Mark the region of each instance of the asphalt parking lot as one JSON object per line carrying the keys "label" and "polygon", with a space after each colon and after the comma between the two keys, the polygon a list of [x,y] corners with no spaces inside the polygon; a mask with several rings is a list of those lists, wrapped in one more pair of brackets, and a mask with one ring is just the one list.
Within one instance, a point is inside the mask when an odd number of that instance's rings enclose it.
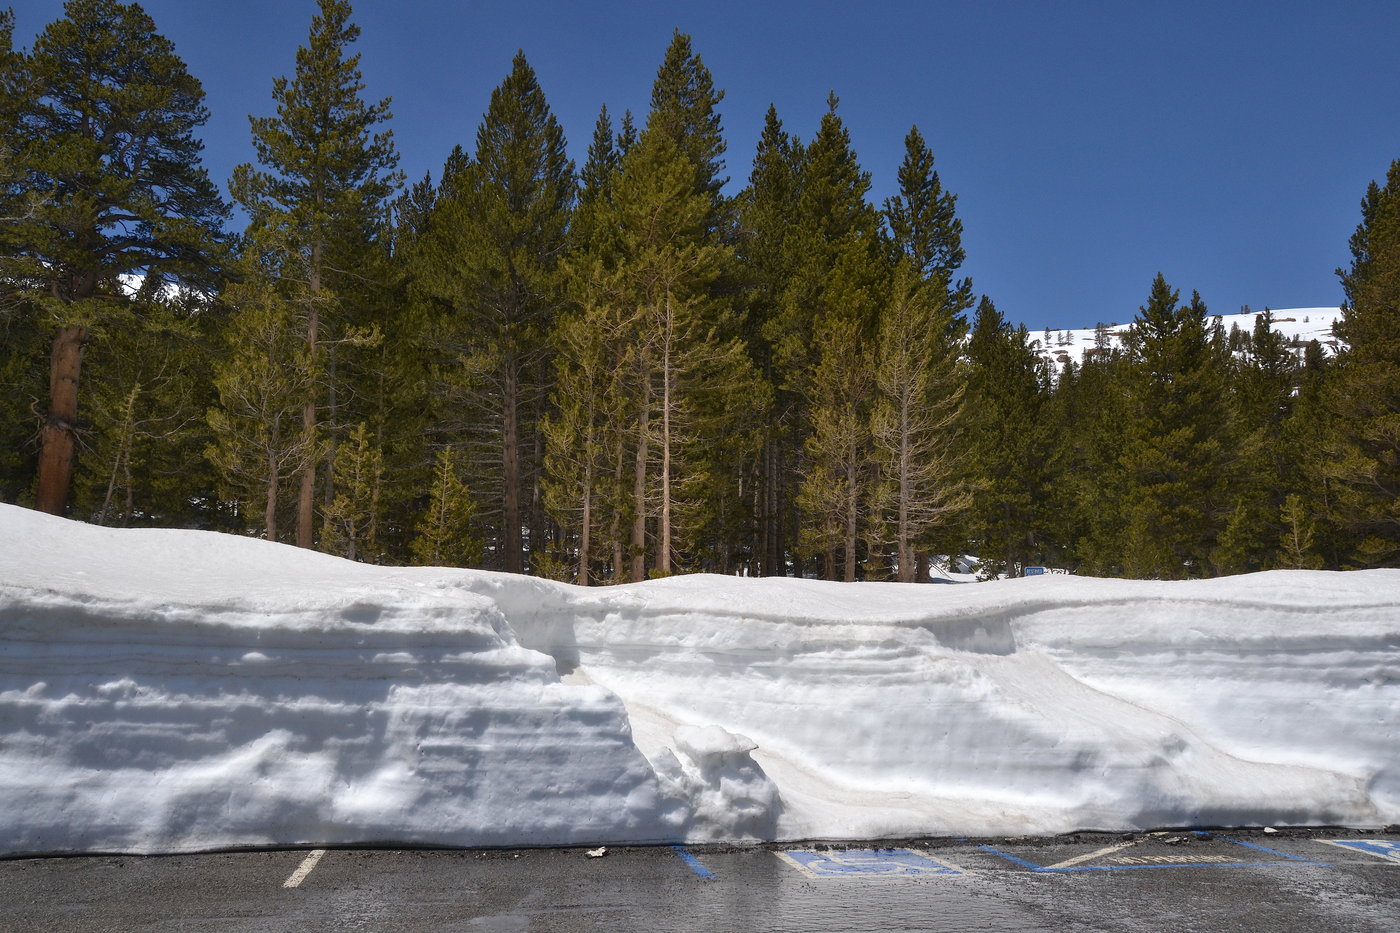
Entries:
{"label": "asphalt parking lot", "polygon": [[234,852],[159,857],[99,856],[0,860],[0,931],[306,931],[327,930],[460,931],[1026,931],[1388,931],[1400,931],[1400,834],[1311,828],[1267,834],[1258,831],[1083,834],[1047,838],[911,840],[864,845],[805,843],[759,847],[611,847],[597,858],[580,849],[470,850],[335,849]]}

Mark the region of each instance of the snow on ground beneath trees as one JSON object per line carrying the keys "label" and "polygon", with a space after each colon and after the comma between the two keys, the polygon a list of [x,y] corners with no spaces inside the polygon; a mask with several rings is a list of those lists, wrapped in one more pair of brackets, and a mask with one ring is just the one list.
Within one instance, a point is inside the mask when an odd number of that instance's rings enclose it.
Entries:
{"label": "snow on ground beneath trees", "polygon": [[979,584],[928,586],[690,576],[591,590],[524,577],[462,570],[372,567],[256,540],[192,531],[103,529],[0,505],[0,851],[11,854],[80,851],[169,852],[268,844],[417,843],[469,846],[1044,833],[1183,825],[1312,824],[1383,825],[1400,819],[1400,571],[1282,572],[1177,584],[1050,576]]}
{"label": "snow on ground beneath trees", "polygon": [[[1296,354],[1301,355],[1306,344],[1316,338],[1328,354],[1335,354],[1339,345],[1332,326],[1341,318],[1340,308],[1285,309],[1273,311],[1273,330],[1278,333],[1293,347]],[[1029,337],[1035,351],[1043,358],[1060,368],[1071,359],[1078,365],[1096,347],[1097,328],[1084,329],[1052,329],[1030,332]],[[1252,333],[1260,311],[1218,316],[1227,336],[1236,327],[1245,333]],[[1131,322],[1107,325],[1109,347],[1120,349]]]}

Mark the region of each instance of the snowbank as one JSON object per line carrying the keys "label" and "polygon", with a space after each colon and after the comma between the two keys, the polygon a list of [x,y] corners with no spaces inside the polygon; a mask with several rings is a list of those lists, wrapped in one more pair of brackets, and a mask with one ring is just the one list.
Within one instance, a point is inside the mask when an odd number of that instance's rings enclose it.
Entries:
{"label": "snowbank", "polygon": [[665,840],[685,832],[685,803],[664,798],[654,773],[630,740],[624,708],[602,688],[560,684],[551,658],[518,646],[495,604],[466,590],[461,575],[369,567],[265,542],[198,532],[101,529],[0,505],[0,838],[0,851],[184,851],[238,845],[412,841],[456,846]]}
{"label": "snowbank", "polygon": [[0,505],[0,824],[0,851],[173,851],[266,843],[394,841],[471,845],[1053,832],[1188,824],[1329,823],[1371,826],[1400,820],[1400,570],[1344,574],[1281,572],[1188,584],[1048,577],[954,587],[685,576],[625,587],[584,589],[533,579],[471,571],[374,568],[252,540],[194,532],[103,530]]}

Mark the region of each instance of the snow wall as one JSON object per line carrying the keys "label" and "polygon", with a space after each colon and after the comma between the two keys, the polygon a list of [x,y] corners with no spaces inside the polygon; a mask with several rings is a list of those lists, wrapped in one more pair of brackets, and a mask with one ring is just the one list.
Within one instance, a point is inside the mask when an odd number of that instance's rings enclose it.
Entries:
{"label": "snow wall", "polygon": [[255,540],[199,532],[102,529],[0,505],[0,853],[168,852],[251,845],[374,842],[473,846],[1043,833],[1188,825],[1309,824],[1384,825],[1400,818],[1400,572],[1279,572],[1182,584],[1050,577],[982,584],[926,586],[687,576],[622,587],[584,589],[530,578],[461,570],[371,567]]}

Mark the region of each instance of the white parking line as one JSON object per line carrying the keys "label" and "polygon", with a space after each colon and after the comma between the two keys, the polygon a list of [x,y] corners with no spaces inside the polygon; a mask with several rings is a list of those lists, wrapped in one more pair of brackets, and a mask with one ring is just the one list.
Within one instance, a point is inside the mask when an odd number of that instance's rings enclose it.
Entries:
{"label": "white parking line", "polygon": [[1107,855],[1135,845],[1138,840],[1131,840],[1114,845],[1049,866],[1045,866],[1046,869],[1056,869],[1069,867]]}
{"label": "white parking line", "polygon": [[327,850],[317,849],[310,852],[295,871],[286,880],[283,885],[284,888],[297,888],[316,866]]}

